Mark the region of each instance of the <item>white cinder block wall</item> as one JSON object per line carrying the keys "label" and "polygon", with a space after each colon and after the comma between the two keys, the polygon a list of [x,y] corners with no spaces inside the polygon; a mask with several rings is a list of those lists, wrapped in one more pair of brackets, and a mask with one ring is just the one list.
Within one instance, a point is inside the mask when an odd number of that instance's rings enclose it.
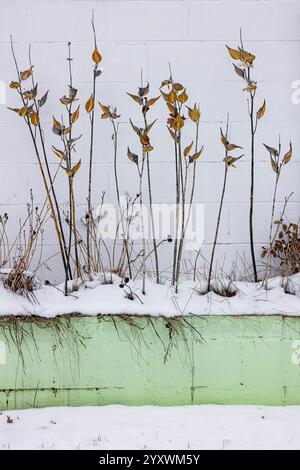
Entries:
{"label": "white cinder block wall", "polygon": [[[202,114],[199,138],[206,148],[199,164],[195,201],[205,203],[205,239],[204,256],[208,256],[214,230],[223,174],[223,149],[220,143],[219,130],[229,111],[231,121],[230,140],[244,147],[245,156],[236,169],[231,170],[219,241],[218,257],[225,255],[227,265],[231,263],[238,253],[248,255],[249,128],[246,98],[241,81],[233,72],[232,62],[225,48],[225,43],[235,48],[239,38],[239,27],[243,28],[245,47],[257,56],[254,74],[258,82],[257,107],[266,99],[267,111],[259,126],[257,134],[255,209],[255,241],[257,253],[267,238],[274,177],[267,154],[261,143],[277,146],[279,132],[283,147],[287,149],[291,138],[294,149],[293,159],[284,172],[278,194],[278,210],[286,194],[294,192],[287,211],[291,220],[296,221],[299,215],[300,199],[300,162],[299,158],[300,130],[300,107],[292,103],[292,82],[300,78],[300,2],[295,0],[205,0],[97,0],[0,0],[0,79],[7,83],[16,78],[9,45],[9,37],[12,33],[21,70],[28,67],[28,43],[32,44],[32,57],[40,93],[50,89],[48,102],[42,112],[50,160],[57,165],[56,157],[50,153],[51,145],[59,144],[51,131],[51,115],[61,116],[62,107],[57,100],[66,93],[67,71],[67,40],[72,42],[74,84],[79,90],[78,95],[83,105],[91,93],[91,52],[93,48],[90,20],[93,9],[96,23],[100,52],[103,56],[103,74],[98,80],[97,91],[99,100],[106,104],[116,105],[121,114],[119,153],[121,187],[135,193],[139,190],[134,165],[127,160],[126,153],[127,144],[134,151],[138,151],[138,143],[127,122],[130,116],[137,124],[140,120],[137,106],[125,93],[136,92],[142,67],[144,80],[150,82],[152,96],[157,96],[161,80],[168,77],[168,61],[172,64],[173,73],[177,81],[184,82],[192,102],[200,102]],[[43,190],[30,139],[20,119],[2,105],[0,109],[0,175],[0,213],[8,212],[10,219],[9,230],[15,234],[18,220],[23,214],[32,187],[37,203],[42,200]],[[152,133],[152,140],[155,150],[151,155],[153,176],[154,202],[174,202],[173,147],[165,126],[167,112],[164,102],[159,102],[149,115],[159,119]],[[95,167],[95,192],[100,196],[106,190],[106,201],[114,200],[111,130],[108,122],[100,120],[100,111],[96,120]],[[78,156],[82,158],[83,164],[80,174],[76,179],[79,209],[82,215],[87,190],[88,136],[88,118],[82,111],[80,122],[82,138],[78,145]],[[50,221],[44,235],[44,254],[46,258],[57,251],[56,242]],[[46,275],[55,280],[61,278],[59,258],[49,260],[49,267],[53,270]],[[57,179],[60,201],[67,202],[65,174],[60,174]],[[15,93],[7,87],[7,106],[16,106]],[[168,266],[169,246],[163,250],[164,267]]]}

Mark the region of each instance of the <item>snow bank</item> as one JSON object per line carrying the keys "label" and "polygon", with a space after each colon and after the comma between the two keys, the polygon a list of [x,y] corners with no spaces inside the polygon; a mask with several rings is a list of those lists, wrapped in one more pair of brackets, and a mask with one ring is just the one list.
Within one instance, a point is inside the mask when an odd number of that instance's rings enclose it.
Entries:
{"label": "snow bank", "polygon": [[[141,281],[131,281],[125,289],[119,287],[121,280],[115,275],[112,284],[103,284],[99,276],[92,281],[81,283],[71,295],[67,297],[63,294],[63,286],[40,285],[38,289],[33,292],[37,301],[33,303],[21,296],[10,292],[0,285],[0,316],[33,315],[50,318],[55,316],[75,313],[85,315],[116,314],[164,316],[168,317],[182,315],[285,315],[296,316],[300,315],[300,276],[296,275],[291,278],[290,283],[296,295],[285,294],[281,278],[275,278],[271,280],[267,291],[258,284],[239,282],[235,282],[236,295],[227,299],[213,292],[203,295],[199,293],[201,289],[200,283],[188,281],[181,283],[178,294],[169,283],[158,285],[148,279],[146,286],[146,295],[141,294]],[[134,300],[126,299],[126,294],[130,289],[134,294]]]}

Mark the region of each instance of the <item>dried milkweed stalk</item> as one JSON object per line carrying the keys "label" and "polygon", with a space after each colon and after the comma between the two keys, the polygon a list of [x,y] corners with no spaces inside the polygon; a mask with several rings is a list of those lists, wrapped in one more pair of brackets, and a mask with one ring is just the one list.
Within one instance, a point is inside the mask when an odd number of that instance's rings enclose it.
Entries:
{"label": "dried milkweed stalk", "polygon": [[[148,195],[150,216],[155,264],[156,283],[160,282],[159,264],[155,226],[153,211],[153,200],[151,178],[150,160],[154,148],[151,144],[149,134],[156,121],[148,122],[148,113],[150,110],[160,98],[160,96],[148,98],[149,88],[149,83],[145,86],[141,83],[137,95],[128,94],[140,107],[142,116],[143,124],[141,128],[137,126],[130,120],[131,127],[138,137],[140,142],[142,156],[141,165],[139,170],[140,184],[140,202],[142,205],[142,183],[145,164],[146,166],[148,189]],[[131,154],[130,150],[128,148],[128,157],[138,165],[138,161]],[[143,246],[143,250],[145,251],[145,246]],[[145,274],[145,270],[143,267],[143,271]]]}
{"label": "dried milkweed stalk", "polygon": [[[289,148],[284,155],[281,155],[281,144],[279,140],[278,148],[271,147],[265,144],[263,145],[269,154],[272,169],[275,174],[275,179],[272,202],[269,233],[269,243],[267,248],[264,247],[262,253],[262,257],[265,258],[265,271],[263,280],[263,284],[265,288],[267,288],[270,269],[270,257],[274,255],[273,246],[273,225],[274,221],[275,211],[277,196],[278,185],[283,167],[289,163],[292,157],[292,143],[289,144]],[[278,231],[278,226],[275,232],[275,239]]]}
{"label": "dried milkweed stalk", "polygon": [[122,205],[121,200],[119,181],[117,165],[118,145],[118,133],[119,125],[118,120],[120,116],[117,111],[118,108],[98,102],[101,110],[101,120],[109,120],[111,124],[113,132],[112,136],[113,144],[113,166],[115,185],[119,215],[119,221],[116,229],[115,240],[117,239],[121,228],[122,242],[123,242],[122,251],[119,262],[118,267],[115,267],[115,242],[114,245],[112,258],[112,262],[115,272],[124,274],[121,267],[123,264],[120,260],[123,260],[123,255],[124,253],[127,260],[127,266],[129,277],[132,278],[131,262],[130,258],[128,236],[128,226]]}
{"label": "dried milkweed stalk", "polygon": [[[68,266],[71,266],[73,257],[72,254],[72,247],[74,247],[75,273],[77,277],[81,277],[81,270],[79,257],[77,225],[76,218],[76,205],[74,187],[74,179],[81,166],[81,159],[73,160],[73,155],[75,151],[77,142],[81,137],[81,135],[75,137],[73,134],[73,129],[80,116],[80,105],[76,104],[77,99],[77,90],[74,86],[73,82],[72,69],[71,44],[69,41],[68,46],[68,54],[69,76],[68,93],[60,98],[60,104],[64,107],[67,117],[66,125],[63,120],[58,120],[53,115],[53,124],[52,128],[53,134],[57,136],[60,140],[60,144],[61,148],[57,148],[56,146],[52,146],[53,153],[61,160],[60,166],[64,171],[67,177],[68,184],[69,210],[67,221],[69,228],[67,258]],[[67,280],[65,283],[65,290],[67,294]]]}
{"label": "dried milkweed stalk", "polygon": [[90,138],[89,161],[88,188],[87,203],[88,205],[86,217],[87,237],[87,269],[89,273],[91,270],[91,234],[93,223],[94,225],[93,218],[92,191],[93,167],[94,137],[95,102],[96,98],[96,83],[97,79],[102,73],[99,65],[102,60],[102,56],[98,49],[94,18],[93,16],[91,22],[93,31],[94,47],[92,54],[93,69],[92,72],[92,92],[85,105],[85,109],[88,114],[90,123]]}
{"label": "dried milkweed stalk", "polygon": [[250,157],[251,167],[250,190],[249,217],[249,224],[250,246],[251,256],[253,269],[254,281],[257,282],[258,278],[254,247],[254,233],[253,222],[254,200],[255,178],[254,174],[255,166],[255,136],[257,129],[258,121],[264,116],[266,109],[266,104],[265,99],[259,109],[255,113],[255,101],[257,90],[257,82],[253,79],[252,74],[254,63],[256,57],[252,53],[245,51],[243,43],[242,34],[240,34],[240,46],[236,49],[226,46],[230,56],[235,61],[233,64],[235,73],[245,82],[245,88],[242,90],[248,94],[248,111],[250,122],[250,130],[251,146]]}
{"label": "dried milkweed stalk", "polygon": [[217,243],[220,224],[223,206],[224,199],[226,188],[228,171],[230,167],[234,168],[237,161],[243,157],[242,155],[235,157],[228,153],[240,148],[243,148],[238,145],[230,143],[228,139],[228,135],[229,117],[227,117],[227,122],[225,134],[223,132],[222,128],[220,129],[221,137],[221,141],[224,147],[225,155],[223,160],[224,162],[224,175],[223,184],[220,202],[215,233],[210,261],[208,277],[207,288],[208,293],[211,289],[211,280],[214,261],[215,252]]}
{"label": "dried milkweed stalk", "polygon": [[[144,222],[143,199],[143,179],[145,167],[147,148],[151,146],[149,137],[145,128],[140,131],[137,127],[135,132],[139,134],[140,142],[142,147],[141,154],[141,158],[136,154],[131,151],[129,147],[127,149],[127,156],[129,160],[135,164],[137,169],[139,180],[139,200],[140,208],[139,219],[141,227],[142,241],[142,263],[141,267],[142,275],[142,292],[145,296],[146,292],[146,286],[145,288],[146,280],[146,239]],[[141,87],[139,90],[142,95],[130,95],[138,104],[143,105],[143,98],[149,91],[149,84],[145,88]]]}
{"label": "dried milkweed stalk", "polygon": [[[167,120],[167,125],[168,131],[174,143],[176,199],[175,230],[172,270],[172,282],[177,293],[181,267],[182,256],[187,227],[189,221],[194,195],[196,176],[196,164],[202,153],[203,147],[199,148],[199,123],[201,115],[199,108],[195,103],[193,108],[186,105],[188,99],[188,95],[184,86],[180,83],[175,82],[171,73],[170,78],[163,81],[160,88],[162,96],[166,104],[169,111],[169,116]],[[186,109],[188,113],[188,117],[195,126],[195,139],[186,146],[183,146],[183,131],[187,117],[184,115]],[[192,175],[192,180],[190,181],[190,175]]]}
{"label": "dried milkweed stalk", "polygon": [[[34,79],[34,67],[31,62],[31,56],[29,48],[29,67],[21,72],[20,70],[14,49],[13,41],[11,36],[11,49],[17,76],[17,80],[10,83],[10,88],[16,91],[20,100],[20,108],[8,108],[17,114],[24,122],[28,129],[33,145],[48,202],[55,228],[60,249],[60,252],[64,268],[66,282],[72,278],[71,268],[68,262],[68,250],[62,222],[62,217],[54,184],[56,174],[52,175],[50,169],[45,140],[45,134],[41,122],[40,116],[41,110],[46,104],[49,90],[45,91],[39,98],[38,85]],[[31,78],[31,87],[29,88],[29,80]]]}

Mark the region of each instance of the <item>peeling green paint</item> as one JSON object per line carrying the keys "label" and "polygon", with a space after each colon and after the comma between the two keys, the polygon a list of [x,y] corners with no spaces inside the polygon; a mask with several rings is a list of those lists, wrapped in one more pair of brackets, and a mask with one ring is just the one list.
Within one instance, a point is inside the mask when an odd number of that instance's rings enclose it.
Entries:
{"label": "peeling green paint", "polygon": [[[69,405],[100,405],[116,403],[131,405],[183,405],[195,403],[289,405],[300,404],[300,366],[292,362],[293,342],[300,339],[300,318],[279,316],[209,316],[188,318],[189,325],[159,317],[123,317],[76,317],[65,320],[69,335],[65,331],[63,338],[53,333],[52,329],[29,323],[22,324],[23,342],[17,344],[0,328],[0,339],[6,343],[6,364],[0,364],[0,409]],[[74,337],[74,331],[78,332],[80,339]]]}

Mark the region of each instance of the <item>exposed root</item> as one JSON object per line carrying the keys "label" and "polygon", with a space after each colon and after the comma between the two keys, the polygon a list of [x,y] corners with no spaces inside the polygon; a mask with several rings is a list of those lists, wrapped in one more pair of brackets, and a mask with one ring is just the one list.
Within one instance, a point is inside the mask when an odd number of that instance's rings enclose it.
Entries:
{"label": "exposed root", "polygon": [[35,351],[39,358],[39,346],[35,334],[35,328],[46,329],[50,331],[54,339],[53,342],[56,347],[65,348],[66,346],[71,349],[75,346],[77,350],[78,345],[85,346],[84,342],[85,338],[80,334],[74,324],[73,318],[79,316],[75,314],[73,315],[66,315],[49,319],[36,316],[0,316],[0,330],[9,348],[12,343],[14,345],[21,359],[24,371],[26,366],[25,362],[24,353],[26,349],[29,351],[33,345]]}

